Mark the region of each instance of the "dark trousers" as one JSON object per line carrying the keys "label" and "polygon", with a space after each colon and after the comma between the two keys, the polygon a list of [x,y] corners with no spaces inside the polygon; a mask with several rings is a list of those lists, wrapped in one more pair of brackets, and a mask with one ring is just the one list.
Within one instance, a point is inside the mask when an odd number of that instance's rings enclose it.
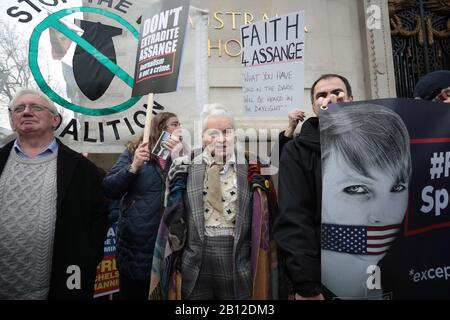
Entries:
{"label": "dark trousers", "polygon": [[120,289],[119,296],[121,300],[148,300],[150,280],[146,281],[134,280],[124,275],[119,273],[119,279]]}

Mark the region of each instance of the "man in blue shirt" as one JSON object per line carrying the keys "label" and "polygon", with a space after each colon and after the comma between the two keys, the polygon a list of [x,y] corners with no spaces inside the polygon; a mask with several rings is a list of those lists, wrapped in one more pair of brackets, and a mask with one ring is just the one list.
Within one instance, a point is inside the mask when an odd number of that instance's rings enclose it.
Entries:
{"label": "man in blue shirt", "polygon": [[92,298],[97,265],[103,256],[103,243],[106,236],[106,221],[107,217],[101,190],[101,178],[95,165],[87,159],[61,143],[54,135],[54,131],[60,124],[61,118],[54,104],[44,95],[38,91],[25,89],[18,92],[9,105],[9,113],[12,127],[18,137],[0,150],[0,299],[83,299]]}

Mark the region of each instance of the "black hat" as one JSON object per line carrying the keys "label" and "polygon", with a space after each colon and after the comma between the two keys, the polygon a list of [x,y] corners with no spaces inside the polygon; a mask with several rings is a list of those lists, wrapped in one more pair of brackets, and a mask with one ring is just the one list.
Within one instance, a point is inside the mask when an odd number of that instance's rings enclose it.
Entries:
{"label": "black hat", "polygon": [[426,100],[432,100],[441,93],[442,89],[449,88],[450,86],[450,70],[437,70],[439,71],[434,71],[425,75],[425,76],[421,77],[416,85],[414,92],[414,98],[420,98]]}

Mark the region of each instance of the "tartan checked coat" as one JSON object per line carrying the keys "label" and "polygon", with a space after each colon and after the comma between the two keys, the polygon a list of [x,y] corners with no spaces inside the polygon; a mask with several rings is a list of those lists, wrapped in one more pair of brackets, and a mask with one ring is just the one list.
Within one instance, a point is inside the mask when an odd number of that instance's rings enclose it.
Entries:
{"label": "tartan checked coat", "polygon": [[[186,205],[187,219],[187,239],[185,249],[182,256],[181,263],[182,277],[182,297],[188,297],[194,288],[199,275],[202,261],[204,234],[204,216],[203,193],[204,179],[206,168],[206,163],[199,164],[195,159],[189,169],[188,173],[186,194],[184,196],[184,201]],[[247,170],[248,166],[245,164],[236,164],[237,186],[238,197],[237,202],[238,211],[236,217],[235,237],[233,250],[234,262],[233,270],[234,274],[234,285],[235,299],[251,299],[252,290],[251,287],[251,225],[252,207],[250,186],[247,179]]]}

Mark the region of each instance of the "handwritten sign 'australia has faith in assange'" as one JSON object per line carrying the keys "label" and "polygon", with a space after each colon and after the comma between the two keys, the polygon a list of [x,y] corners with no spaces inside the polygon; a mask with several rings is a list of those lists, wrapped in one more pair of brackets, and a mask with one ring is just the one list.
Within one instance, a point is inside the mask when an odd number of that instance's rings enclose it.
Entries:
{"label": "handwritten sign 'australia has faith in assange'", "polygon": [[142,19],[139,43],[137,54],[133,92],[132,96],[140,96],[149,93],[162,93],[176,91],[177,89],[182,49],[186,30],[187,20],[189,12],[189,0],[164,0],[153,5],[144,12]]}
{"label": "handwritten sign 'australia has faith in assange'", "polygon": [[242,56],[242,63],[244,67],[242,72],[244,103],[245,113],[254,116],[285,116],[290,110],[303,105],[304,81],[304,34],[305,20],[304,11],[300,11],[247,25],[241,27],[241,42],[243,47]]}

